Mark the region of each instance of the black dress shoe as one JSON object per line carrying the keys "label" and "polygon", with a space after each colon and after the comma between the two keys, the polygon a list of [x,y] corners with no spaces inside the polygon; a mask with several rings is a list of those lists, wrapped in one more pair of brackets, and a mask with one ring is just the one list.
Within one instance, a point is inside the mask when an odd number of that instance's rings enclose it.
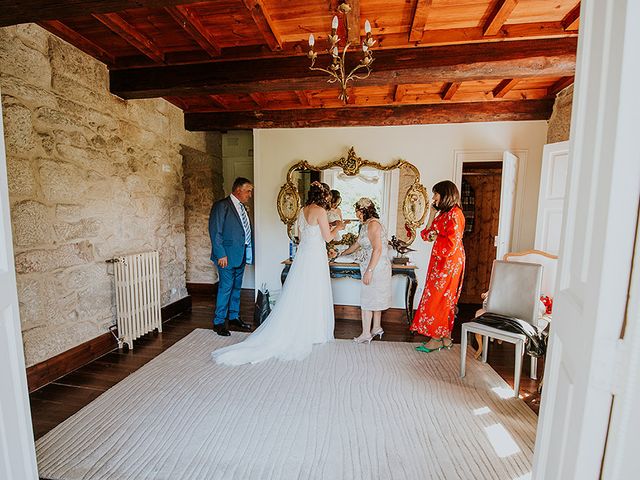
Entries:
{"label": "black dress shoe", "polygon": [[237,319],[230,319],[229,322],[230,325],[233,325],[240,328],[248,330],[251,329],[251,325],[242,321],[243,320]]}
{"label": "black dress shoe", "polygon": [[213,329],[218,335],[223,336],[229,336],[231,335],[229,330],[228,330],[224,324],[220,324],[222,325],[214,325]]}

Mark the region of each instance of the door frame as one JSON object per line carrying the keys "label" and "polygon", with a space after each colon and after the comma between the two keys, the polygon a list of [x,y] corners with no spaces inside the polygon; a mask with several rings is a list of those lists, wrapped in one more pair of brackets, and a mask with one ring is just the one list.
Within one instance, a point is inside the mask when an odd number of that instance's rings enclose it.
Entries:
{"label": "door frame", "polygon": [[11,219],[9,206],[7,169],[3,125],[2,105],[0,101],[0,288],[0,328],[2,332],[0,347],[0,356],[3,364],[1,378],[3,387],[0,393],[0,477],[30,480],[37,480],[38,476],[33,431],[28,392],[16,282]]}
{"label": "door frame", "polygon": [[[528,162],[528,150],[524,149],[518,149],[514,150],[506,150],[512,153],[517,157],[516,168],[516,186],[513,225],[511,236],[511,250],[519,250],[521,246],[522,213],[524,209],[524,202],[526,190],[526,178]],[[454,163],[453,180],[460,191],[461,187],[463,167],[464,163],[499,162],[503,163],[505,150],[454,150]]]}
{"label": "door frame", "polygon": [[640,17],[640,2],[629,0],[602,0],[581,3],[576,77],[569,149],[569,172],[562,230],[553,322],[545,366],[545,385],[542,395],[532,474],[532,480],[636,478],[639,462],[637,451],[637,426],[640,421],[636,400],[640,397],[640,338],[638,326],[637,271],[631,267],[636,266],[638,215],[640,200],[640,164],[637,145],[637,126],[640,122],[640,99],[636,92],[640,71],[640,58],[637,54],[640,32],[636,25]]}

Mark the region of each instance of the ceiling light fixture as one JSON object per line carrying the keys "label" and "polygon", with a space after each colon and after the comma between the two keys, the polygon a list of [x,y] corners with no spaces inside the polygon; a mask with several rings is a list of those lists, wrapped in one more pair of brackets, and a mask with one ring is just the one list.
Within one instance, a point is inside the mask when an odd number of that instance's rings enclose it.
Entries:
{"label": "ceiling light fixture", "polygon": [[[346,52],[351,45],[350,41],[346,43],[340,52],[340,39],[337,32],[340,23],[337,15],[332,18],[331,33],[328,37],[328,47],[327,52],[331,57],[331,62],[327,68],[315,67],[315,64],[318,54],[314,51],[315,39],[312,33],[309,37],[309,48],[308,56],[311,60],[310,70],[325,72],[331,76],[327,83],[339,83],[341,90],[337,97],[346,104],[349,98],[347,91],[348,82],[356,79],[360,80],[366,78],[370,75],[373,58],[370,48],[375,44],[375,40],[371,37],[371,27],[370,22],[366,20],[364,26],[365,32],[365,36],[362,42],[362,47],[363,56],[359,63],[347,73],[346,60]],[[344,14],[348,13],[352,9],[348,4],[343,3],[338,7],[338,11]],[[345,19],[345,31],[348,27]]]}

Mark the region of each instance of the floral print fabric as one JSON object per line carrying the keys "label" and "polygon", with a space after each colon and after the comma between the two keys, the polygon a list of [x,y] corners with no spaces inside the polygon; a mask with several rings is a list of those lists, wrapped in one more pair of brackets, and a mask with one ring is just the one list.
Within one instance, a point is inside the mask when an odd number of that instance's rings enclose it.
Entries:
{"label": "floral print fabric", "polygon": [[435,239],[430,259],[425,286],[421,299],[410,329],[422,335],[436,338],[451,337],[455,315],[455,309],[461,291],[465,262],[465,254],[462,239],[465,227],[465,220],[462,210],[457,206],[446,212],[441,212],[435,218],[430,228],[422,230],[421,237],[426,241],[431,241]]}

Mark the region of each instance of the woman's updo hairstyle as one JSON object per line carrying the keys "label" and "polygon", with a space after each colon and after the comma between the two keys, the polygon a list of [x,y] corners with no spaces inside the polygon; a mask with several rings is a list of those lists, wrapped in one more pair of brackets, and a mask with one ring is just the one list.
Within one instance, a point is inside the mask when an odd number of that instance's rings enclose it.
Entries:
{"label": "woman's updo hairstyle", "polygon": [[308,206],[313,204],[319,206],[328,210],[330,207],[331,194],[330,193],[330,188],[327,184],[315,181],[311,183],[311,184],[307,194],[307,200],[305,206]]}
{"label": "woman's updo hairstyle", "polygon": [[372,200],[368,198],[364,197],[356,201],[355,207],[356,211],[362,212],[363,218],[363,222],[366,222],[368,219],[373,218],[380,219],[375,206]]}

